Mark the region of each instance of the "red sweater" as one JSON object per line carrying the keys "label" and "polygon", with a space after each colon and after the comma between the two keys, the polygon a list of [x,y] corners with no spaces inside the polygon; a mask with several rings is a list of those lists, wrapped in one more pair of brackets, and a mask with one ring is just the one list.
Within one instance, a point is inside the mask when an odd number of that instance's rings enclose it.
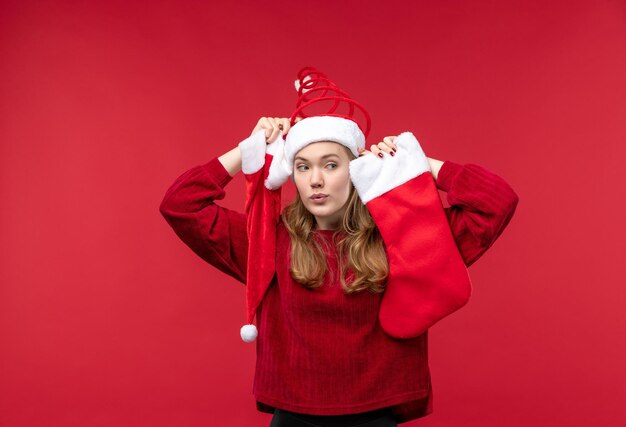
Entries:
{"label": "red sweater", "polygon": [[[257,357],[253,391],[259,411],[272,413],[275,408],[315,415],[337,415],[364,412],[391,406],[398,422],[405,422],[428,414],[433,410],[427,347],[427,332],[414,339],[395,339],[384,333],[378,322],[378,311],[383,294],[373,295],[366,291],[351,295],[344,294],[339,283],[334,245],[326,245],[329,270],[324,285],[314,290],[308,290],[293,280],[289,274],[290,238],[281,221],[277,230],[276,274],[257,312]],[[159,210],[179,237],[200,257],[223,272],[245,284],[248,246],[246,231],[246,215],[214,204],[225,196],[224,187],[233,179],[216,157],[204,165],[199,165],[182,174],[167,191]],[[518,196],[503,179],[482,167],[472,164],[461,165],[445,160],[435,182],[439,189],[446,192],[450,207],[445,209],[452,233],[465,263],[469,267],[492,245],[510,221],[518,202]],[[318,238],[331,239],[335,232],[331,230],[315,231]]]}

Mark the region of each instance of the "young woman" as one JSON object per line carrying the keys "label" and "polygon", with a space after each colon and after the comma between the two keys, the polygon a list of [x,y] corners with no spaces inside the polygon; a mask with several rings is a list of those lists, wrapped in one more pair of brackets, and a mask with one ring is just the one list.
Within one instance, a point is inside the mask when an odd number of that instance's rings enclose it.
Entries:
{"label": "young woman", "polygon": [[[387,336],[378,324],[377,314],[389,269],[384,245],[376,226],[350,180],[349,165],[356,157],[346,146],[334,141],[315,141],[300,149],[294,157],[292,178],[297,188],[297,197],[283,212],[278,226],[277,273],[259,309],[259,338],[254,389],[258,410],[274,414],[270,426],[392,426],[429,414],[432,410],[432,395],[427,355],[427,332],[411,340],[400,340]],[[225,185],[242,169],[241,150],[239,146],[182,174],[168,190],[159,209],[179,237],[202,258],[220,270],[245,283],[247,254],[246,215],[217,205],[215,201],[223,198]],[[446,193],[451,207],[444,209],[450,228],[466,265],[471,265],[494,243],[512,217],[518,200],[516,194],[503,179],[477,165],[461,165],[448,161],[429,159],[433,178],[438,188]],[[263,131],[268,145],[274,143],[282,131],[287,135],[291,125],[287,118],[262,117],[253,130],[251,136]],[[395,137],[387,137],[367,150],[361,149],[360,156],[396,156]]]}

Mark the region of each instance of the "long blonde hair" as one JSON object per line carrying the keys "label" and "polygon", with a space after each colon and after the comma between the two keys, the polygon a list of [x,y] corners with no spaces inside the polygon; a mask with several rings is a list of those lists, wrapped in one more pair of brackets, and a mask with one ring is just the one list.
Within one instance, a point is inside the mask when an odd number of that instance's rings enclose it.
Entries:
{"label": "long blonde hair", "polygon": [[[383,293],[389,272],[389,266],[384,244],[379,231],[370,213],[359,197],[352,182],[346,208],[338,230],[344,232],[334,234],[333,242],[337,247],[340,283],[346,294],[367,290],[372,293]],[[283,222],[291,238],[291,260],[290,273],[293,279],[309,289],[320,287],[323,283],[328,267],[320,239],[312,238],[316,219],[305,207],[298,193],[293,201],[285,207],[282,214]],[[346,282],[347,271],[353,272],[353,280]],[[354,158],[351,152],[346,148],[350,156]]]}

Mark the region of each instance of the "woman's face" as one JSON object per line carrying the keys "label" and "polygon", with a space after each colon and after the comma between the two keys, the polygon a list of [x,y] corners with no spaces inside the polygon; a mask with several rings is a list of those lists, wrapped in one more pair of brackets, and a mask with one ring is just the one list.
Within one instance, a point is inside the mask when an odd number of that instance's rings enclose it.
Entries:
{"label": "woman's face", "polygon": [[[307,209],[316,218],[318,229],[332,230],[337,229],[345,211],[350,193],[351,183],[349,173],[349,163],[351,159],[347,148],[340,144],[333,142],[322,141],[311,143],[296,153],[293,167],[294,179],[300,198]],[[314,197],[314,195],[322,195],[322,197]]]}

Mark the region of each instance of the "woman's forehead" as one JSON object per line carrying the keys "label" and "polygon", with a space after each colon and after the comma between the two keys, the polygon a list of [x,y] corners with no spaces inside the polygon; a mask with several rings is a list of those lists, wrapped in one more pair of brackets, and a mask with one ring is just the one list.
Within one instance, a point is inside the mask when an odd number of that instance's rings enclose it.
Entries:
{"label": "woman's forehead", "polygon": [[330,141],[320,141],[311,143],[297,152],[294,159],[308,160],[312,161],[333,156],[337,156],[341,158],[347,157],[347,152],[348,148],[339,143]]}

